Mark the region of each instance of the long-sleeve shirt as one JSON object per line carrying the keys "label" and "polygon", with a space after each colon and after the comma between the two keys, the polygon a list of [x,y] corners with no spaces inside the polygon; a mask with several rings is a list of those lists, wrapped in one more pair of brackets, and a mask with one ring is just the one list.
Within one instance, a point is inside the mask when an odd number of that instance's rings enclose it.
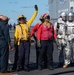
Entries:
{"label": "long-sleeve shirt", "polygon": [[15,44],[18,40],[19,42],[21,38],[23,40],[28,40],[28,36],[30,33],[30,27],[36,16],[38,12],[39,11],[35,11],[33,15],[30,20],[27,21],[26,24],[20,24],[15,26],[14,41]]}
{"label": "long-sleeve shirt", "polygon": [[[37,38],[37,34],[38,30],[41,25],[41,23],[37,23],[32,29],[30,36],[33,37],[31,36],[36,35],[36,39]],[[36,33],[36,34],[35,35],[35,33]]]}
{"label": "long-sleeve shirt", "polygon": [[49,40],[56,39],[56,33],[54,32],[54,28],[52,24],[51,24],[49,29],[47,26],[41,25],[39,29],[37,34],[38,36],[38,40]]}
{"label": "long-sleeve shirt", "polygon": [[1,27],[0,31],[1,29],[0,34],[0,39],[4,39],[7,43],[11,42],[9,33],[9,29],[4,22],[0,21],[0,27]]}

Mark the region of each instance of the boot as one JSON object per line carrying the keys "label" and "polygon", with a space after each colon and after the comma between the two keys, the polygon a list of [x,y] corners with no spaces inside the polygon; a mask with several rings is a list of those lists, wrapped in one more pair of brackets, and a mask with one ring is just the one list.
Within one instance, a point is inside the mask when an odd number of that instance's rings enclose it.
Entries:
{"label": "boot", "polygon": [[50,70],[54,70],[53,66],[49,65],[48,68]]}
{"label": "boot", "polygon": [[63,68],[67,68],[69,66],[67,65],[63,65]]}
{"label": "boot", "polygon": [[43,69],[42,68],[41,66],[38,66],[38,69],[39,71]]}

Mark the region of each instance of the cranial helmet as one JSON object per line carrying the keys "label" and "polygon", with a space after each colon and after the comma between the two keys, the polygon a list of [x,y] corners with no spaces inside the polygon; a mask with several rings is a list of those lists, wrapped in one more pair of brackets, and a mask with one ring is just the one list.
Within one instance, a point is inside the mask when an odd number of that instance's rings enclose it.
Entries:
{"label": "cranial helmet", "polygon": [[18,19],[21,18],[27,18],[23,15],[19,15],[18,18]]}
{"label": "cranial helmet", "polygon": [[61,15],[61,17],[63,21],[67,21],[67,14],[64,12],[62,12]]}
{"label": "cranial helmet", "polygon": [[69,22],[73,22],[74,18],[74,14],[71,12],[69,12],[68,16],[68,20]]}
{"label": "cranial helmet", "polygon": [[45,19],[49,19],[50,21],[50,17],[49,14],[45,13],[44,15],[43,13],[43,18]]}
{"label": "cranial helmet", "polygon": [[61,16],[66,16],[67,15],[64,11],[63,13],[62,11]]}

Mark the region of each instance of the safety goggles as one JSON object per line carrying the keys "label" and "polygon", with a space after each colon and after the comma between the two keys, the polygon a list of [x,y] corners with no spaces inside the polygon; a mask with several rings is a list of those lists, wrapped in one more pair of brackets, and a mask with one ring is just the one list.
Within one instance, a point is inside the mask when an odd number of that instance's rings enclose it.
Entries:
{"label": "safety goggles", "polygon": [[50,16],[46,16],[45,19],[50,19]]}
{"label": "safety goggles", "polygon": [[19,21],[27,19],[23,17],[18,19]]}

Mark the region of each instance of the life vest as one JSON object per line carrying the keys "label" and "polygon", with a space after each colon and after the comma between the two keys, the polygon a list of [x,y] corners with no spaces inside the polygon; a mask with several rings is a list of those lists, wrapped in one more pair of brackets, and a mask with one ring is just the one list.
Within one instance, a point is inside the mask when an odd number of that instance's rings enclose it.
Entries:
{"label": "life vest", "polygon": [[48,39],[52,40],[54,35],[54,29],[52,23],[50,28],[49,28],[46,26],[42,25],[42,29],[41,40],[50,40]]}

